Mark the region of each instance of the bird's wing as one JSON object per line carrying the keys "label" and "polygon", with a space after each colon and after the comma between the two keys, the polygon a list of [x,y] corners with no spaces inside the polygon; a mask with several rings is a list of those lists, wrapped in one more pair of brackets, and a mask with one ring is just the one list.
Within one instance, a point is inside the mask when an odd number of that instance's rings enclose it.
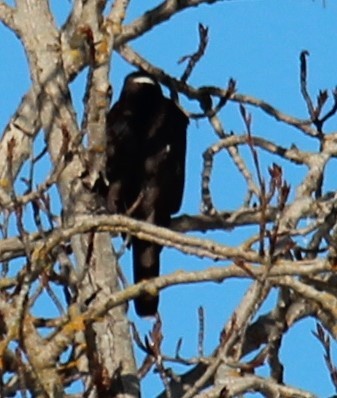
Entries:
{"label": "bird's wing", "polygon": [[132,115],[130,115],[126,105],[121,102],[117,102],[108,113],[107,118],[107,152],[106,175],[109,182],[109,191],[107,200],[108,210],[114,213],[125,213],[135,199],[139,188],[139,179],[137,175],[137,159],[139,146],[137,142],[139,138],[134,129],[130,121]]}
{"label": "bird's wing", "polygon": [[183,196],[185,177],[186,144],[186,137],[188,122],[189,122],[188,118],[172,100],[166,100],[166,105],[167,109],[166,113],[167,117],[168,145],[167,149],[168,153],[167,168],[169,172],[167,183],[167,191],[169,200],[170,214],[178,212],[180,208]]}

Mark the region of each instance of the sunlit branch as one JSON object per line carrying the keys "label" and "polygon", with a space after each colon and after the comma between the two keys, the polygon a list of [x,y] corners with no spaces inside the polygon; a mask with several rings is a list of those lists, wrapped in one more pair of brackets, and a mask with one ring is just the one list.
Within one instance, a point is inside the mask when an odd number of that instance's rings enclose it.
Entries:
{"label": "sunlit branch", "polygon": [[14,9],[7,4],[3,2],[0,2],[0,21],[2,22],[9,28],[15,32],[17,32],[17,26],[14,20],[15,13],[15,9]]}
{"label": "sunlit branch", "polygon": [[222,1],[224,0],[185,0],[181,1],[171,0],[166,0],[153,9],[146,12],[142,16],[123,28],[122,34],[118,37],[116,37],[116,46],[118,47],[123,44],[141,36],[150,30],[155,26],[160,24],[165,21],[166,21],[176,14],[186,9],[187,8],[196,7],[202,4],[211,4]]}
{"label": "sunlit branch", "polygon": [[[121,56],[130,63],[139,68],[143,69],[156,76],[158,80],[182,93],[190,99],[202,101],[205,94],[216,97],[221,98],[228,95],[228,89],[223,89],[211,86],[204,86],[196,88],[182,82],[177,79],[172,77],[165,73],[162,69],[158,68],[151,64],[144,58],[136,52],[130,47],[130,46],[124,45],[117,49]],[[298,129],[308,135],[314,137],[318,135],[317,131],[311,127],[311,120],[302,120],[286,114],[280,111],[268,103],[264,101],[251,96],[237,93],[231,95],[230,100],[244,104],[248,104],[258,108],[277,120],[285,123]]]}

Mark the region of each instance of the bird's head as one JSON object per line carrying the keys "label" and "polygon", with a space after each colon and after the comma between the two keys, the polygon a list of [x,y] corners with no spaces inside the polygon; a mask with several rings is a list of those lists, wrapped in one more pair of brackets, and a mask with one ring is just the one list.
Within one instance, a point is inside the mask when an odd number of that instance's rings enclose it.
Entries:
{"label": "bird's head", "polygon": [[162,93],[161,88],[159,84],[155,78],[149,74],[141,71],[137,71],[130,74],[126,76],[123,87],[122,91],[121,96],[128,99],[138,99],[142,101],[155,103],[158,99],[162,97]]}

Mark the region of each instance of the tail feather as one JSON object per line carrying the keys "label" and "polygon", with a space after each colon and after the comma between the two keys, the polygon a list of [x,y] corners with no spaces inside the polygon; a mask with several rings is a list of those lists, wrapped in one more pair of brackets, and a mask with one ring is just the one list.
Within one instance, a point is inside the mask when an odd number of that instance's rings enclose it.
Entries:
{"label": "tail feather", "polygon": [[[135,283],[153,278],[159,276],[160,262],[160,255],[161,247],[151,243],[134,238],[132,242],[133,250],[133,258],[134,280]],[[140,316],[154,316],[157,312],[159,301],[158,295],[153,295],[149,293],[146,293],[135,299],[135,307],[136,313]]]}

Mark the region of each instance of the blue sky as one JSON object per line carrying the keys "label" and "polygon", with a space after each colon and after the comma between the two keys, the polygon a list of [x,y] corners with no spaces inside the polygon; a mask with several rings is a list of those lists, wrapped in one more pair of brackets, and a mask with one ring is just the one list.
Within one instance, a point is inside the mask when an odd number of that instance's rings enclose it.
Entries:
{"label": "blue sky", "polygon": [[[173,20],[159,27],[132,44],[135,49],[147,56],[150,61],[168,70],[173,75],[180,76],[183,68],[175,62],[183,55],[191,53],[196,46],[198,21],[208,26],[210,39],[206,54],[194,71],[189,83],[197,86],[207,84],[226,86],[229,77],[233,77],[237,82],[238,91],[266,100],[283,111],[302,118],[307,117],[306,108],[299,90],[299,54],[304,49],[309,51],[309,90],[315,97],[319,89],[332,90],[337,84],[337,23],[337,4],[328,0],[325,8],[320,1],[255,0],[222,2],[211,7],[206,6],[180,14]],[[164,346],[173,353],[177,338],[184,337],[183,352],[187,356],[196,354],[197,306],[204,305],[206,315],[206,352],[210,352],[217,342],[221,327],[238,303],[247,285],[245,281],[228,281],[221,285],[187,286],[166,291],[160,296],[166,340]],[[280,356],[286,367],[285,381],[323,397],[333,393],[333,389],[328,378],[319,344],[312,335],[314,322],[308,320],[298,323],[285,337]],[[208,146],[216,142],[216,138],[206,123],[192,123],[189,132],[189,142],[186,192],[182,212],[193,213],[198,212],[200,201],[200,162],[202,153]],[[242,203],[244,184],[235,172],[227,157],[221,154],[216,161],[213,186],[215,203],[220,210],[233,209]],[[316,145],[301,134],[265,116],[262,112],[249,108],[253,115],[253,133],[288,146],[293,143],[300,147],[312,150],[316,149]],[[171,250],[163,256],[163,273],[178,269],[199,270],[211,265],[210,261],[184,257]],[[236,103],[225,108],[222,114],[226,131],[243,132],[244,128]],[[233,245],[253,231],[235,231],[215,232],[208,235],[219,241]],[[293,187],[301,180],[304,171],[289,165],[284,174]],[[125,65],[116,58],[111,76],[118,75]],[[267,168],[274,159],[260,154],[264,172],[267,177]],[[275,300],[275,293],[269,299],[261,312],[268,310]],[[337,189],[333,177],[327,180],[326,189]],[[155,380],[143,387],[150,394],[155,388]],[[121,84],[117,81],[116,88]]]}
{"label": "blue sky", "polygon": [[[151,62],[174,76],[180,76],[185,67],[176,63],[184,55],[195,52],[198,41],[197,27],[199,22],[209,27],[209,43],[206,54],[197,66],[190,80],[193,85],[214,85],[225,86],[230,76],[236,80],[238,92],[264,99],[283,111],[301,118],[306,118],[306,107],[299,92],[299,54],[304,49],[309,51],[309,86],[311,94],[316,95],[319,89],[332,90],[337,84],[337,2],[326,0],[326,6],[319,0],[232,0],[183,12],[130,44]],[[217,344],[220,331],[248,286],[248,282],[231,280],[219,285],[215,284],[195,285],[171,288],[162,292],[160,306],[165,337],[164,348],[167,354],[173,355],[178,338],[183,337],[182,355],[195,357],[197,342],[197,307],[202,304],[205,309],[206,330],[205,351],[209,354]],[[298,324],[287,334],[282,346],[281,357],[286,368],[285,382],[307,389],[321,397],[333,395],[333,389],[325,368],[321,347],[312,335],[314,322],[307,320]],[[0,128],[3,129],[30,84],[25,57],[16,37],[1,27],[0,80],[2,91],[0,98]],[[183,206],[181,212],[194,214],[200,210],[200,179],[202,152],[217,141],[208,123],[191,121],[188,136],[187,179]],[[225,154],[220,154],[216,160],[212,187],[215,205],[219,210],[234,209],[240,206],[245,195],[244,184]],[[288,146],[293,143],[300,147],[315,150],[316,145],[298,132],[270,119],[258,110],[249,108],[253,115],[253,133]],[[162,256],[162,272],[167,273],[180,269],[191,270],[201,270],[213,265],[212,261],[183,256],[173,250],[166,250]],[[237,104],[231,104],[220,113],[227,132],[244,133],[244,128]],[[114,88],[114,101],[118,96],[124,77],[132,69],[115,54],[112,61],[111,78]],[[252,233],[252,229],[214,232],[208,236],[229,245],[234,245]],[[160,3],[156,1],[133,0],[126,21],[131,21],[147,9]],[[72,92],[80,119],[82,110],[81,102],[84,89],[84,74],[72,84]],[[161,390],[161,383],[158,376],[153,375],[143,384],[144,396],[151,397]],[[53,0],[52,5],[59,23],[63,22],[71,3],[66,1]],[[288,166],[284,175],[293,187],[302,179],[303,171]],[[130,305],[130,314],[142,332],[149,330],[150,322],[137,319]],[[332,163],[325,189],[336,190],[333,169],[336,164]],[[267,176],[267,168],[275,159],[260,154],[264,175]],[[127,253],[121,263],[129,278],[131,274],[130,257]],[[262,310],[266,312],[275,301],[273,293]],[[182,103],[189,109],[195,109],[195,104],[190,104],[182,97]],[[337,130],[332,122],[328,128]],[[218,266],[226,265],[219,261]]]}

